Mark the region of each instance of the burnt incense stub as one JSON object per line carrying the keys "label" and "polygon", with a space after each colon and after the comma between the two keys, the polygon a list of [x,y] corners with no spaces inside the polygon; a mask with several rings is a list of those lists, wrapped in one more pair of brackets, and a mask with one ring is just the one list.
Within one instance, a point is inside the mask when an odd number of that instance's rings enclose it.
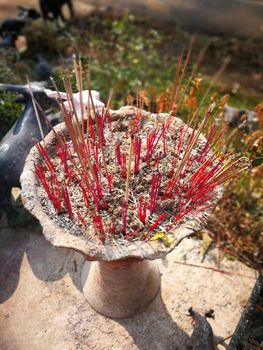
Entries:
{"label": "burnt incense stub", "polygon": [[[82,121],[73,127],[69,119],[59,125],[38,145],[31,150],[21,177],[22,197],[25,207],[42,223],[44,236],[55,246],[72,248],[84,254],[88,259],[110,261],[130,258],[147,259],[160,258],[174,249],[182,240],[201,228],[213,208],[222,194],[222,186],[220,170],[223,161],[214,155],[210,144],[201,133],[190,128],[178,118],[165,113],[153,114],[131,107],[124,107],[116,111],[103,111],[92,119]],[[76,132],[80,139],[71,139]]]}

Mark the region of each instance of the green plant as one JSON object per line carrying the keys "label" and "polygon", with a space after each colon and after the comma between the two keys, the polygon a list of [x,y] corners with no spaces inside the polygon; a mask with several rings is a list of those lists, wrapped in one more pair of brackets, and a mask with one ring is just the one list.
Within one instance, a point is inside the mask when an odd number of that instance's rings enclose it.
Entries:
{"label": "green plant", "polygon": [[66,35],[61,32],[57,32],[55,24],[49,21],[47,25],[43,25],[43,21],[37,21],[32,23],[24,29],[23,34],[27,39],[27,49],[24,53],[24,57],[31,58],[39,54],[44,54],[45,57],[51,57],[65,54],[69,41]]}
{"label": "green plant", "polygon": [[14,69],[14,59],[13,52],[7,52],[6,50],[0,49],[0,83],[8,82],[9,83],[18,83],[20,80],[20,76],[16,74],[15,70]]}
{"label": "green plant", "polygon": [[0,126],[1,124],[0,133],[0,141],[3,137],[12,126],[15,122],[20,114],[22,107],[22,106],[16,103],[14,103],[15,94],[8,92],[4,92],[0,93]]}
{"label": "green plant", "polygon": [[102,21],[101,25],[104,26],[103,35],[99,32],[94,32],[89,36],[89,48],[90,66],[92,73],[92,86],[102,92],[105,97],[111,87],[114,91],[113,104],[117,107],[121,105],[128,94],[136,95],[137,91],[143,89],[150,89],[153,85],[157,92],[161,90],[166,83],[170,80],[171,72],[174,68],[167,62],[163,61],[159,51],[162,39],[158,31],[154,29],[149,29],[145,31],[145,24],[140,23],[131,15],[127,15],[122,18],[116,19],[112,22],[106,21]]}

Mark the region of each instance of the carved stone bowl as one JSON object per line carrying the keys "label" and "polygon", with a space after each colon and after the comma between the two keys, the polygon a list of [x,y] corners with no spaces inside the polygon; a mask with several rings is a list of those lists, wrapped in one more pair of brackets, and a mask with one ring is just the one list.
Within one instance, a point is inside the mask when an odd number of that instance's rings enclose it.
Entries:
{"label": "carved stone bowl", "polygon": [[[53,246],[73,249],[83,254],[86,258],[82,274],[82,285],[84,294],[93,308],[106,316],[119,318],[128,317],[142,311],[157,295],[160,285],[160,276],[157,263],[152,260],[161,258],[170,252],[184,239],[194,234],[201,227],[200,220],[187,221],[169,233],[174,241],[169,245],[165,245],[162,240],[148,241],[111,240],[101,244],[82,235],[74,235],[66,228],[58,224],[57,220],[44,210],[39,197],[39,183],[35,173],[34,166],[41,158],[37,148],[33,147],[27,159],[21,176],[22,198],[24,205],[39,221],[43,228],[43,235]],[[119,110],[110,112],[112,120],[121,119],[134,113],[131,107],[124,107]],[[55,147],[54,133],[50,132],[45,139],[45,148]],[[61,123],[55,127],[56,132],[67,133],[65,124]],[[183,123],[180,119],[176,118],[179,126]]]}

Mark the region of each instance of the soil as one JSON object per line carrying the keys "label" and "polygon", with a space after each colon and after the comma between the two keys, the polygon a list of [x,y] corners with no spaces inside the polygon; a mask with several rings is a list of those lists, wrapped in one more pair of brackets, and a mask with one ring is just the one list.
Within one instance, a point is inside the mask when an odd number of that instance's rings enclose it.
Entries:
{"label": "soil", "polygon": [[201,263],[200,252],[202,242],[194,239],[186,239],[164,260],[157,260],[162,276],[162,284],[161,291],[153,302],[143,313],[127,319],[109,319],[95,312],[89,305],[81,292],[80,279],[84,259],[82,255],[71,250],[53,247],[42,237],[40,225],[36,222],[19,229],[7,227],[4,218],[2,218],[0,232],[0,346],[1,350],[92,350],[123,350],[149,350],[184,350],[194,329],[187,310],[191,306],[195,309],[214,309],[215,319],[208,319],[213,329],[216,342],[222,342],[218,349],[225,349],[228,341],[222,340],[233,333],[254,284],[257,273],[238,262],[221,258],[219,250],[212,248]]}

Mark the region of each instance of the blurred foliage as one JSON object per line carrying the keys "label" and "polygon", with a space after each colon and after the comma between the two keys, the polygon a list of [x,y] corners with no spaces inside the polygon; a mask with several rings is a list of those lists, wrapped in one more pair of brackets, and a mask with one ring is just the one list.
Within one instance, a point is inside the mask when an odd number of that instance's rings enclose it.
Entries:
{"label": "blurred foliage", "polygon": [[59,30],[56,26],[55,22],[48,21],[44,26],[41,19],[31,23],[30,26],[26,26],[22,34],[26,37],[26,44],[27,48],[23,54],[23,58],[30,59],[34,58],[38,55],[41,54],[48,58],[52,58],[65,55],[67,52],[67,48],[70,44],[70,40],[66,34],[66,28],[63,30]]}
{"label": "blurred foliage", "polygon": [[[121,18],[111,19],[103,17],[96,13],[90,17],[85,26],[80,27],[80,32],[74,28],[66,34],[71,41],[67,51],[77,53],[85,62],[91,73],[91,78],[92,88],[100,91],[103,98],[107,98],[110,90],[113,89],[113,98],[111,102],[113,107],[119,107],[124,104],[127,95],[131,94],[136,95],[137,90],[144,89],[151,90],[155,94],[159,92],[170,82],[175,70],[175,61],[174,57],[164,60],[160,52],[162,43],[164,39],[156,29],[152,28],[145,30],[146,22],[136,19],[131,15],[126,15]],[[55,73],[56,81],[59,87],[63,88],[63,85],[59,78],[63,72],[63,66],[60,66]]]}
{"label": "blurred foliage", "polygon": [[[29,64],[24,62],[17,61],[17,53],[12,49],[10,50],[0,50],[0,83],[13,84],[22,84],[24,80],[21,71],[25,74],[29,68]],[[14,102],[16,94],[8,92],[0,92],[0,141],[2,138],[13,125],[20,114],[22,107],[21,105]]]}
{"label": "blurred foliage", "polygon": [[248,135],[241,137],[237,134],[237,138],[242,145],[240,153],[249,157],[252,162],[253,167],[248,173],[244,175],[237,181],[230,183],[209,222],[209,229],[212,233],[219,247],[225,252],[236,256],[252,267],[261,269],[263,261],[263,130],[257,130]]}
{"label": "blurred foliage", "polygon": [[[116,20],[112,22],[109,30],[108,38],[103,47],[101,44],[100,33],[93,35],[90,44],[90,49],[93,54],[93,58],[90,63],[94,87],[101,91],[105,91],[105,86],[107,91],[111,88],[116,91],[114,104],[123,104],[123,91],[127,94],[134,94],[140,89],[150,89],[152,85],[158,92],[171,78],[171,67],[170,62],[168,63],[163,61],[158,51],[158,47],[160,46],[161,38],[159,34],[156,30],[150,28],[146,31],[138,26],[133,16],[129,15],[120,20]],[[104,85],[107,81],[107,86]]]}
{"label": "blurred foliage", "polygon": [[20,81],[20,74],[17,74],[16,70],[14,69],[15,63],[15,54],[14,50],[8,50],[0,49],[0,83],[8,83],[12,84],[21,82]]}
{"label": "blurred foliage", "polygon": [[1,124],[0,131],[0,140],[2,139],[4,135],[5,135],[15,122],[20,114],[21,113],[22,105],[17,103],[14,103],[14,99],[16,95],[16,94],[8,92],[1,92],[0,95],[0,126]]}
{"label": "blurred foliage", "polygon": [[259,97],[257,96],[249,95],[243,92],[241,92],[234,94],[230,94],[229,100],[229,104],[234,107],[239,108],[241,106],[251,110],[255,109],[256,104],[257,105],[259,101]]}

